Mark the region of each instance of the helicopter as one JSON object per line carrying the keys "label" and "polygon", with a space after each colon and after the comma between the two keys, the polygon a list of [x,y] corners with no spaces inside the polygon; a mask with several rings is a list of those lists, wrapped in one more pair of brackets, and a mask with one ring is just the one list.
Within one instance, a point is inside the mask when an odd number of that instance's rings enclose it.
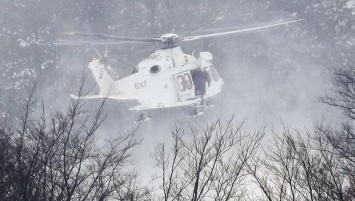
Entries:
{"label": "helicopter", "polygon": [[[297,19],[248,28],[201,35],[183,36],[173,33],[164,34],[159,37],[144,38],[134,37],[128,37],[95,33],[72,32],[63,34],[74,36],[89,37],[93,37],[101,39],[110,39],[112,42],[88,41],[86,42],[92,44],[102,44],[106,43],[106,49],[103,56],[92,46],[99,56],[99,58],[94,58],[87,66],[92,72],[100,90],[98,95],[92,95],[78,96],[73,94],[69,95],[74,99],[89,99],[106,98],[120,100],[137,100],[139,105],[129,109],[139,112],[137,123],[151,119],[148,113],[149,110],[166,108],[181,107],[189,107],[193,109],[189,116],[196,116],[202,114],[205,109],[213,106],[209,100],[221,92],[224,84],[223,80],[219,75],[213,64],[213,55],[209,52],[202,52],[196,57],[192,54],[187,54],[183,52],[179,44],[181,42],[191,41],[205,38],[216,37],[250,31],[263,29],[302,21],[304,19]],[[147,58],[140,61],[133,71],[131,75],[118,79],[116,74],[107,61],[107,44],[121,44],[121,42],[157,43],[162,43],[164,47],[155,51]],[[59,45],[71,43],[78,44],[84,41],[79,42],[64,40],[59,40],[54,44]]]}

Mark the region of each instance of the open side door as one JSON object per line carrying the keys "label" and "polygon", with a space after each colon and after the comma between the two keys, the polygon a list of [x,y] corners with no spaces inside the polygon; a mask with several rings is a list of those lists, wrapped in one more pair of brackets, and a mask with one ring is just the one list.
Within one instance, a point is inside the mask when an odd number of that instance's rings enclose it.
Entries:
{"label": "open side door", "polygon": [[195,89],[190,72],[191,71],[186,71],[175,75],[175,78],[178,86],[179,92],[180,101],[184,101],[192,99],[196,98],[195,97]]}

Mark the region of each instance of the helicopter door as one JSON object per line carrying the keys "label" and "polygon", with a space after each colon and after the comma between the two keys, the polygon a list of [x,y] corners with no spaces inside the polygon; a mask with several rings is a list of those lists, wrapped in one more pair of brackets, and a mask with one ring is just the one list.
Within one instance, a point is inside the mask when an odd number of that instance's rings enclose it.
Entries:
{"label": "helicopter door", "polygon": [[179,90],[179,96],[181,101],[183,101],[195,98],[195,91],[194,86],[192,81],[190,72],[188,71],[184,71],[186,72],[180,73],[175,75],[175,79],[176,79]]}

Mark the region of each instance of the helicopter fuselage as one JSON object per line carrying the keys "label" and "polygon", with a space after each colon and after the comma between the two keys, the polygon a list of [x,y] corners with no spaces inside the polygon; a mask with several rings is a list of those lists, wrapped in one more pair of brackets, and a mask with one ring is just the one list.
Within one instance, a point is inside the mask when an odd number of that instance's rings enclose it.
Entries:
{"label": "helicopter fuselage", "polygon": [[[208,52],[201,52],[198,59],[191,55],[183,53],[180,47],[174,47],[157,50],[146,59],[141,61],[134,70],[133,74],[121,79],[114,81],[107,78],[110,74],[107,69],[112,69],[99,59],[92,61],[88,66],[92,70],[100,88],[100,95],[107,98],[124,100],[129,99],[136,99],[141,104],[130,110],[143,110],[172,107],[187,106],[200,103],[202,97],[205,99],[215,96],[222,91],[223,81],[219,76],[212,64],[212,54]],[[199,79],[199,72],[201,77],[203,72],[204,80]]]}

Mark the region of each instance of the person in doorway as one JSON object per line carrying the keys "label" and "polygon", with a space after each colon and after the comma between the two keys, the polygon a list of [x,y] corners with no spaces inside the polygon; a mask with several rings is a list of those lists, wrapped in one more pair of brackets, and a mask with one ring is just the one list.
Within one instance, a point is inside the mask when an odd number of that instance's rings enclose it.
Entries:
{"label": "person in doorway", "polygon": [[193,78],[195,86],[195,92],[196,96],[200,96],[201,100],[201,105],[205,104],[204,103],[204,98],[203,98],[206,92],[206,84],[207,82],[209,87],[210,85],[210,81],[208,72],[206,70],[202,71],[199,67],[194,74]]}
{"label": "person in doorway", "polygon": [[211,80],[211,76],[207,69],[207,68],[206,66],[203,72],[205,79],[208,84],[208,87],[210,87]]}

